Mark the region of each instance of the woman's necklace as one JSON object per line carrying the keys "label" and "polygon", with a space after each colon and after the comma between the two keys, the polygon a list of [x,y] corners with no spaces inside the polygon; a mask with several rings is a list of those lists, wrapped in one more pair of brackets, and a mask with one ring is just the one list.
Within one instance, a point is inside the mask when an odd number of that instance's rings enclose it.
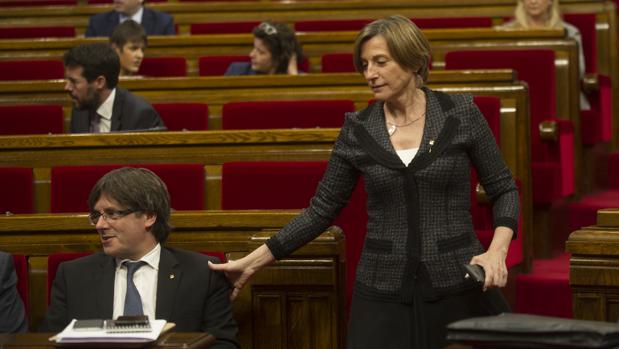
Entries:
{"label": "woman's necklace", "polygon": [[386,121],[388,128],[387,130],[390,137],[396,132],[398,128],[406,127],[416,122],[425,116],[425,111],[422,115],[415,119],[407,122],[401,125],[397,125],[397,124]]}

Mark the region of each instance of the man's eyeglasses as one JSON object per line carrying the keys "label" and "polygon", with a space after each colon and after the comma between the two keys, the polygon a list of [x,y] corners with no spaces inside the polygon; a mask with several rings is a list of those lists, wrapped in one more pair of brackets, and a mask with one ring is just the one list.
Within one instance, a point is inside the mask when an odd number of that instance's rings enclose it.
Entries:
{"label": "man's eyeglasses", "polygon": [[277,34],[277,29],[272,25],[266,22],[264,22],[260,24],[258,28],[263,31],[268,35],[273,35]]}
{"label": "man's eyeglasses", "polygon": [[108,209],[103,212],[93,211],[88,216],[89,221],[91,225],[96,225],[101,216],[107,223],[112,222],[117,220],[132,213],[137,211],[129,209],[125,210],[114,210]]}

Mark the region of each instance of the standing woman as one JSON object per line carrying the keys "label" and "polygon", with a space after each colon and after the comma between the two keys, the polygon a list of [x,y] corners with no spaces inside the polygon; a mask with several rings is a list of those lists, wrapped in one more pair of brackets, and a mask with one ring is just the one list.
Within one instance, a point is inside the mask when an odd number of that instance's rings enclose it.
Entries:
{"label": "standing woman", "polygon": [[298,64],[302,58],[302,49],[296,38],[295,31],[285,24],[281,23],[267,22],[263,22],[253,29],[254,43],[249,55],[251,62],[232,62],[224,74],[229,76],[240,75],[273,74],[280,74],[299,75]]}
{"label": "standing woman", "polygon": [[[285,257],[323,232],[346,204],[360,176],[364,177],[367,196],[368,224],[364,249],[358,265],[347,340],[348,348],[442,348],[446,343],[446,324],[468,317],[498,314],[510,310],[498,288],[507,282],[505,259],[509,244],[517,230],[519,207],[517,188],[483,116],[472,101],[471,95],[449,95],[431,90],[424,86],[427,79],[431,48],[420,30],[407,18],[397,15],[369,23],[357,37],[354,49],[354,65],[367,81],[377,102],[362,111],[348,114],[332,152],[328,167],[308,208],[264,244],[244,258],[210,268],[225,271],[234,286],[232,297],[236,296],[252,274],[275,260]],[[470,165],[476,168],[481,182],[493,203],[495,233],[489,249],[484,251],[474,232],[470,212]],[[484,266],[486,277],[483,288],[466,278],[463,265],[469,263]]]}

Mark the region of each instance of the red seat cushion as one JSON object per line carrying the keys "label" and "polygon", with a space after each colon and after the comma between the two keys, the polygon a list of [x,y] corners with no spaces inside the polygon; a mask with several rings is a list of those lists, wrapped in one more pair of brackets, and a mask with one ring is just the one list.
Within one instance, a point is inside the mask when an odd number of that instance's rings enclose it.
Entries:
{"label": "red seat cushion", "polygon": [[30,6],[46,6],[63,5],[61,6],[70,5],[76,5],[78,0],[4,0],[0,2],[0,7],[10,7],[17,6],[21,7]]}
{"label": "red seat cushion", "polygon": [[[570,121],[557,119],[556,110],[556,100],[554,52],[550,50],[490,50],[456,51],[448,52],[445,57],[446,69],[513,69],[517,71],[519,79],[525,81],[529,85],[531,128],[530,136],[534,202],[548,204],[558,199],[573,194],[575,187],[573,160],[573,130]],[[546,142],[541,139],[538,128],[540,123],[546,120],[557,122],[560,134],[559,142]]]}
{"label": "red seat cushion", "polygon": [[6,27],[0,28],[0,39],[8,39],[31,38],[58,37],[75,37],[76,33],[75,28],[70,26],[48,26],[46,27]]}
{"label": "red seat cushion", "polygon": [[29,311],[29,281],[28,262],[26,256],[14,254],[12,256],[16,274],[17,278],[17,290],[24,304],[26,315],[28,315]]}
{"label": "red seat cushion", "polygon": [[[121,165],[101,165],[97,166],[75,166],[53,167],[51,171],[51,209],[52,213],[67,212],[88,212],[87,202],[90,191],[96,183],[103,175],[112,170],[123,166]],[[176,210],[200,210],[204,208],[204,167],[199,164],[146,164],[142,165],[128,165],[134,167],[143,167],[151,170],[163,180],[167,187],[170,194],[172,208]]]}
{"label": "red seat cushion", "polygon": [[0,214],[4,214],[8,212],[20,214],[33,213],[34,209],[34,180],[32,168],[8,167],[0,167]]}
{"label": "red seat cushion", "polygon": [[262,129],[285,128],[314,128],[318,127],[331,128],[337,128],[342,126],[344,119],[344,114],[355,110],[353,101],[348,100],[298,100],[294,101],[270,101],[248,102],[233,102],[224,104],[222,112],[222,129]]}
{"label": "red seat cushion", "polygon": [[[223,209],[299,209],[307,207],[327,166],[327,161],[303,162],[260,162],[239,162],[225,163],[222,168],[221,204]],[[348,305],[351,299],[357,264],[359,260],[366,234],[367,216],[366,203],[367,199],[364,187],[363,180],[360,180],[352,194],[347,205],[333,223],[341,228],[346,236],[347,285],[346,290]]]}
{"label": "red seat cushion", "polygon": [[158,113],[169,131],[200,130],[208,130],[208,116],[209,114],[208,105],[203,103],[153,103],[152,105]]}
{"label": "red seat cushion", "polygon": [[261,23],[258,21],[246,21],[242,22],[221,22],[201,23],[191,24],[190,28],[190,32],[192,35],[201,34],[219,34],[242,33],[252,33],[253,29]]}
{"label": "red seat cushion", "polygon": [[63,63],[59,60],[24,60],[22,61],[0,61],[0,80],[39,80],[60,79],[64,79],[64,68]]}
{"label": "red seat cushion", "polygon": [[62,105],[8,105],[6,106],[0,106],[0,135],[15,135],[38,134],[57,134],[64,133],[64,113]]}
{"label": "red seat cushion", "polygon": [[307,20],[295,21],[294,26],[296,31],[306,32],[327,31],[358,31],[368,24],[373,21],[370,19],[353,19],[351,20]]}
{"label": "red seat cushion", "polygon": [[249,55],[229,55],[227,56],[209,56],[199,57],[198,61],[199,69],[199,76],[223,76],[231,63],[236,62],[249,62],[250,60]]}
{"label": "red seat cushion", "polygon": [[184,57],[145,57],[142,62],[137,75],[141,75],[155,77],[164,77],[187,76],[187,64]]}
{"label": "red seat cushion", "polygon": [[352,72],[356,72],[353,59],[353,55],[349,53],[331,53],[322,55],[321,60],[321,73],[337,73]]}
{"label": "red seat cushion", "polygon": [[456,28],[475,28],[484,27],[488,28],[493,26],[492,18],[488,17],[436,17],[432,18],[410,18],[419,28],[424,29]]}

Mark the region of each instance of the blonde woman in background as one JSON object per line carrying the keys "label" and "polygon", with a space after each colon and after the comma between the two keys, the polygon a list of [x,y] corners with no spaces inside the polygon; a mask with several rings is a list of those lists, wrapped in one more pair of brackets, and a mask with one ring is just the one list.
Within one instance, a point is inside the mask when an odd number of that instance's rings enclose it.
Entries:
{"label": "blonde woman in background", "polygon": [[[582,39],[578,28],[564,21],[562,18],[559,7],[559,0],[518,0],[514,15],[515,19],[504,24],[499,28],[508,29],[556,29],[564,28],[568,38],[572,38],[578,43],[579,57],[579,75],[581,80],[585,73],[585,61],[582,46]],[[581,93],[580,101],[581,105],[581,109],[591,109],[585,96]]]}

